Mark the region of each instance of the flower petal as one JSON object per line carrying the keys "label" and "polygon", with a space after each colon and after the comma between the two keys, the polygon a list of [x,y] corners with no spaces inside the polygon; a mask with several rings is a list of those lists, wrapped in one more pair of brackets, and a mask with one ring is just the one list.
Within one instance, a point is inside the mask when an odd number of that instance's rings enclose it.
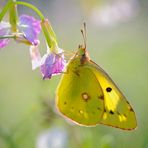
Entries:
{"label": "flower petal", "polygon": [[[40,66],[41,62],[41,57],[38,46],[40,45],[32,46],[34,45],[30,46],[30,53],[32,65],[32,70],[33,70]],[[39,43],[38,42],[38,44],[39,44]]]}
{"label": "flower petal", "polygon": [[41,72],[43,76],[43,79],[48,78],[50,79],[52,75],[55,75],[61,73],[64,69],[66,63],[64,59],[64,56],[59,55],[61,54],[56,54],[52,52],[51,53],[47,53],[47,54],[43,56],[42,61],[41,68]]}
{"label": "flower petal", "polygon": [[[6,36],[10,34],[10,24],[6,22],[0,22],[0,36],[2,37]],[[7,46],[7,45],[9,41],[9,39],[7,38],[5,39],[0,39],[0,48],[2,48],[6,46]]]}
{"label": "flower petal", "polygon": [[55,55],[52,53],[48,54],[45,54],[42,59],[41,62],[42,60],[41,64],[42,62],[41,69],[40,67],[41,71],[42,75],[43,75],[43,79],[48,78],[50,79],[52,75],[52,71],[53,65],[55,61]]}
{"label": "flower petal", "polygon": [[65,58],[63,58],[58,55],[56,55],[55,60],[55,62],[52,70],[52,74],[57,74],[61,73],[64,69],[66,63],[64,59]]}
{"label": "flower petal", "polygon": [[24,33],[26,38],[34,45],[38,44],[37,43],[38,38],[38,34],[39,34],[41,30],[40,21],[35,19],[34,17],[26,15],[22,15],[19,20],[20,22],[19,26],[21,31]]}

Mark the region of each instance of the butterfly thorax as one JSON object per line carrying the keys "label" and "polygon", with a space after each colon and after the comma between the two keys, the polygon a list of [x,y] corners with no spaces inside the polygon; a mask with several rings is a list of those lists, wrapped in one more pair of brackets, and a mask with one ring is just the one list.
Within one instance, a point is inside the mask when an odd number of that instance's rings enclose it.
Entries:
{"label": "butterfly thorax", "polygon": [[84,48],[81,46],[80,45],[76,54],[77,58],[80,60],[80,64],[83,65],[89,61],[90,61],[90,58],[86,49],[87,48]]}
{"label": "butterfly thorax", "polygon": [[82,48],[82,46],[79,46],[78,50],[71,60],[69,61],[67,69],[70,70],[75,71],[81,67],[87,64],[90,60],[90,58],[85,48]]}

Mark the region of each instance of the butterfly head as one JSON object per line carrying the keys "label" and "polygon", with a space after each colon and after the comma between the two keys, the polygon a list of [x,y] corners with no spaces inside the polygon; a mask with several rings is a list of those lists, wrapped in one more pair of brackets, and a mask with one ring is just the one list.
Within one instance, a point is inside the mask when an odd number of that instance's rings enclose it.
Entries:
{"label": "butterfly head", "polygon": [[79,45],[77,54],[80,59],[80,62],[82,65],[89,61],[90,59],[89,55],[86,49],[86,46],[83,47],[82,45]]}

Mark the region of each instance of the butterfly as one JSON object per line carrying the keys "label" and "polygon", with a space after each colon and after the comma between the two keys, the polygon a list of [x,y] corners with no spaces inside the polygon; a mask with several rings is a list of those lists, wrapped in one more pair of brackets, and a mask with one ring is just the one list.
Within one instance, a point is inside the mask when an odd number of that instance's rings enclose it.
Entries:
{"label": "butterfly", "polygon": [[101,67],[91,60],[86,50],[86,47],[79,46],[78,50],[71,60],[69,62],[66,70],[67,72],[62,74],[62,77],[56,91],[56,104],[59,111],[66,117],[72,121],[80,125],[87,126],[94,126],[98,124],[102,124],[125,130],[131,130],[137,127],[136,117],[133,109],[122,93],[112,80],[108,75]]}

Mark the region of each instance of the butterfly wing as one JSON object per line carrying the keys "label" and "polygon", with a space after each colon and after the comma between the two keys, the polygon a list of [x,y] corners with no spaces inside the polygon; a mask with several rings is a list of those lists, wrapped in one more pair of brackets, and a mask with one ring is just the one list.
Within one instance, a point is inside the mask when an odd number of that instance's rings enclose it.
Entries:
{"label": "butterfly wing", "polygon": [[88,68],[84,67],[80,65],[76,62],[76,59],[73,59],[68,65],[67,69],[67,73],[63,74],[61,80],[57,89],[56,100],[57,107],[58,109],[62,114],[70,119],[75,122],[82,125],[89,126],[95,125],[99,122],[100,122],[102,115],[103,115],[104,107],[103,93],[99,83],[92,71]]}
{"label": "butterfly wing", "polygon": [[135,115],[134,111],[129,103],[121,92],[111,79],[98,65],[91,61],[86,64],[86,67],[89,67],[95,75],[102,89],[104,96],[104,112],[102,116],[102,119],[97,123],[99,123],[115,127],[127,130],[130,130],[136,128],[137,124]]}
{"label": "butterfly wing", "polygon": [[111,79],[98,65],[91,61],[85,49],[79,48],[79,56],[73,58],[69,63],[67,67],[67,73],[63,75],[61,80],[57,89],[57,95],[56,100],[57,106],[60,112],[67,117],[77,123],[88,126],[95,125],[99,123],[111,126],[122,129],[129,130],[136,128],[137,124],[135,114],[131,106],[125,97]]}

